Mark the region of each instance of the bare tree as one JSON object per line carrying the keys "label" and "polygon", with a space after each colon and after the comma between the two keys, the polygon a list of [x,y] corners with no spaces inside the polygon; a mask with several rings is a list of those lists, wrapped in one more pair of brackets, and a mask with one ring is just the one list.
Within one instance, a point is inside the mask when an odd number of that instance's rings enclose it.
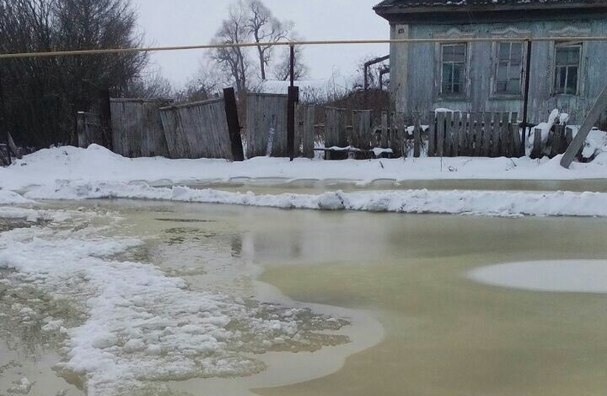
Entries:
{"label": "bare tree", "polygon": [[[239,92],[244,92],[247,88],[247,77],[250,66],[249,61],[243,48],[241,47],[224,47],[216,50],[212,57],[224,72],[228,73],[233,79]],[[213,42],[217,44],[239,44],[245,42],[249,36],[249,31],[247,25],[248,20],[246,10],[238,4],[230,5],[228,16],[222,23],[221,27],[215,35]]]}
{"label": "bare tree", "polygon": [[260,76],[262,81],[266,80],[266,67],[269,66],[274,48],[273,44],[289,38],[289,34],[293,26],[292,22],[282,22],[273,16],[272,12],[259,0],[248,0],[247,6],[248,10],[248,28],[252,37],[257,44],[256,48],[258,53],[258,57],[260,70]]}
{"label": "bare tree", "polygon": [[146,72],[142,72],[141,75],[135,77],[127,84],[126,88],[122,93],[124,97],[131,98],[139,98],[154,99],[159,98],[166,99],[171,98],[174,94],[174,90],[170,81],[164,77],[162,75],[158,69],[151,69]]}
{"label": "bare tree", "polygon": [[[214,53],[213,58],[222,71],[228,75],[238,91],[245,91],[250,89],[254,80],[263,81],[267,79],[269,68],[274,68],[274,76],[282,75],[285,68],[285,57],[275,57],[275,44],[283,40],[289,40],[292,36],[293,23],[289,22],[284,22],[274,17],[270,9],[265,6],[261,0],[238,0],[229,7],[228,16],[223,22],[212,42],[218,44],[239,44],[249,42],[257,44],[254,48],[256,61],[252,61],[248,48],[230,47],[218,49]],[[298,74],[302,76],[305,72],[305,67],[300,63]],[[260,72],[256,78],[256,71]],[[297,55],[301,54],[300,48]]]}
{"label": "bare tree", "polygon": [[[37,146],[45,146],[55,143],[69,143],[75,140],[75,111],[89,111],[93,109],[101,92],[106,92],[111,89],[123,89],[142,69],[146,62],[146,54],[126,55],[81,56],[53,58],[16,59],[2,62],[2,80],[5,87],[6,117],[5,128],[9,128],[19,143]],[[84,49],[120,48],[138,46],[142,39],[135,34],[136,24],[136,15],[128,0],[0,0],[0,51],[7,53]]]}
{"label": "bare tree", "polygon": [[[291,62],[290,57],[290,48],[286,48],[281,54],[281,56],[274,68],[273,74],[276,79],[284,81],[288,80],[290,77]],[[294,46],[294,53],[295,57],[294,62],[294,77],[296,81],[306,77],[308,69],[303,60],[302,46]]]}

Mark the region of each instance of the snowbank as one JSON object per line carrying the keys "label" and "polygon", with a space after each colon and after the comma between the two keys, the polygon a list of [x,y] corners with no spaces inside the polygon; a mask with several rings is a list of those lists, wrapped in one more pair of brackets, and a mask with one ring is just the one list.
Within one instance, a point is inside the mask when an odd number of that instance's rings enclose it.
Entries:
{"label": "snowbank", "polygon": [[94,144],[87,149],[69,147],[44,150],[26,157],[9,168],[0,168],[0,204],[18,204],[31,203],[30,199],[69,199],[122,198],[169,200],[307,209],[338,209],[411,213],[437,213],[512,216],[523,215],[606,216],[606,194],[492,192],[466,191],[436,192],[424,191],[373,191],[353,193],[340,192],[314,195],[281,194],[275,195],[238,194],[214,190],[197,190],[184,187],[156,187],[194,184],[206,182],[228,182],[245,179],[290,181],[295,180],[336,180],[356,182],[362,184],[376,180],[400,181],[418,179],[498,179],[559,180],[593,178],[607,178],[607,154],[601,151],[592,163],[575,163],[569,171],[559,165],[560,157],[543,160],[495,158],[434,158],[355,161],[325,161],[300,159],[290,163],[287,159],[257,158],[241,163],[233,163],[222,160],[170,160],[162,158],[126,159]]}
{"label": "snowbank", "polygon": [[591,164],[574,163],[569,171],[559,166],[560,157],[542,160],[497,158],[436,158],[326,161],[318,160],[298,159],[290,163],[288,159],[259,157],[243,162],[230,162],[223,160],[171,160],[159,157],[131,159],[122,157],[94,144],[86,149],[67,147],[42,150],[26,157],[7,168],[0,168],[0,188],[6,190],[22,190],[34,185],[44,185],[51,186],[61,181],[118,182],[130,182],[141,181],[171,184],[211,181],[227,181],[244,178],[272,178],[285,180],[310,179],[322,180],[337,179],[351,181],[369,182],[378,179],[411,180],[452,179],[495,179],[562,180],[600,178],[607,178],[607,154],[601,153]]}
{"label": "snowbank", "polygon": [[34,188],[26,194],[27,198],[69,200],[115,198],[122,198],[239,205],[288,209],[339,210],[382,212],[412,213],[464,214],[495,216],[588,216],[607,217],[607,194],[603,193],[477,191],[435,191],[421,190],[393,191],[331,192],[320,194],[255,194],[251,192],[245,194],[209,189],[199,190],[186,187],[153,187],[145,183],[130,184],[94,183],[64,183],[55,186]]}

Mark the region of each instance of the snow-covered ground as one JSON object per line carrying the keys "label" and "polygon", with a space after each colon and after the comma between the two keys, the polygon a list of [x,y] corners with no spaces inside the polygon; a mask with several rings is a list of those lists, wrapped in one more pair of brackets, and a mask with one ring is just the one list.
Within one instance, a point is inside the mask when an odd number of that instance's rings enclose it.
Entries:
{"label": "snow-covered ground", "polygon": [[307,194],[288,193],[269,195],[230,192],[209,189],[199,190],[186,187],[200,183],[251,180],[281,181],[306,180],[336,180],[352,182],[362,186],[376,180],[406,181],[411,180],[453,180],[476,179],[511,180],[558,180],[607,179],[607,153],[601,151],[591,163],[574,163],[570,170],[559,167],[560,157],[542,160],[497,158],[439,158],[326,161],[301,159],[290,162],[286,159],[256,158],[243,162],[229,162],[222,160],[170,160],[162,158],[127,159],[98,146],[94,145],[86,149],[67,147],[43,150],[28,156],[7,168],[0,168],[0,204],[27,204],[34,200],[54,199],[131,198],[290,208],[334,210],[384,211],[408,213],[433,213],[511,216],[526,215],[553,216],[607,216],[607,193],[543,192],[439,191],[422,190],[338,192]]}

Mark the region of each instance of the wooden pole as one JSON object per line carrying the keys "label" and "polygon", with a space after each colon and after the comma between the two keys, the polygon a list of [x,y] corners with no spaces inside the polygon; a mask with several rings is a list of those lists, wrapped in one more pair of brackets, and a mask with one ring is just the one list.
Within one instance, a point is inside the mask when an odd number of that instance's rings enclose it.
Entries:
{"label": "wooden pole", "polygon": [[525,156],[525,150],[526,134],[528,126],[528,115],[529,99],[530,83],[531,69],[532,47],[532,41],[527,39],[527,55],[526,59],[525,82],[524,98],[523,121],[522,125],[523,129],[523,135],[521,140],[521,144],[520,148],[521,156]]}
{"label": "wooden pole", "polygon": [[565,168],[569,168],[575,157],[583,146],[590,132],[598,120],[605,109],[607,109],[607,88],[606,86],[602,93],[600,94],[583,123],[573,141],[569,146],[562,159],[560,164]]}
{"label": "wooden pole", "polygon": [[234,88],[228,88],[223,90],[226,118],[230,137],[233,160],[236,161],[244,161],[244,154],[241,133],[241,128],[239,123],[236,97]]}
{"label": "wooden pole", "polygon": [[290,161],[294,161],[295,146],[295,105],[299,100],[299,88],[294,86],[295,76],[295,50],[294,45],[290,45],[290,84],[288,92],[287,126],[287,142]]}

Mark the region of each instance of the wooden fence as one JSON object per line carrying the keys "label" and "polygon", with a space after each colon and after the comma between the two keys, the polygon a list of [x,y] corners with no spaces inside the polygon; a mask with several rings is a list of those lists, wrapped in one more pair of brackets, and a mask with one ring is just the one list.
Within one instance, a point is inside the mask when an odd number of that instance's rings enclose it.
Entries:
{"label": "wooden fence", "polygon": [[472,113],[450,112],[439,112],[430,116],[428,135],[428,156],[446,156],[451,157],[456,156],[507,157],[520,156],[521,138],[517,113]]}
{"label": "wooden fence", "polygon": [[169,153],[171,158],[222,158],[230,160],[234,159],[231,145],[229,128],[225,111],[225,103],[223,99],[218,99],[207,101],[199,102],[161,108],[160,113]]}
{"label": "wooden fence", "polygon": [[160,115],[159,109],[169,104],[169,100],[119,99],[110,99],[112,126],[112,140],[114,152],[127,157],[147,157],[160,156],[169,157],[170,155]]}
{"label": "wooden fence", "polygon": [[[370,110],[349,110],[332,107],[319,108],[297,103],[295,111],[295,156],[314,158],[316,133],[323,137],[325,145],[324,151],[326,159],[369,158],[376,156],[387,156],[397,158],[404,156],[421,157],[426,151],[428,156],[515,157],[521,156],[522,137],[517,113],[494,113],[432,112],[424,118],[417,116],[407,122],[403,114],[383,112],[374,116]],[[243,160],[242,143],[234,92],[226,89],[225,98],[174,106],[165,100],[112,99],[111,106],[114,151],[126,157],[154,156],[158,155],[173,158],[221,158],[231,160]],[[247,98],[246,137],[248,158],[259,156],[288,157],[287,130],[287,95],[263,94],[249,94]],[[540,132],[534,134],[532,157],[562,154],[573,138],[572,130],[558,124],[551,130],[548,142],[542,141]],[[83,147],[100,142],[102,133],[99,116],[88,113],[78,113],[78,141]],[[324,123],[316,124],[316,117],[324,118]]]}

